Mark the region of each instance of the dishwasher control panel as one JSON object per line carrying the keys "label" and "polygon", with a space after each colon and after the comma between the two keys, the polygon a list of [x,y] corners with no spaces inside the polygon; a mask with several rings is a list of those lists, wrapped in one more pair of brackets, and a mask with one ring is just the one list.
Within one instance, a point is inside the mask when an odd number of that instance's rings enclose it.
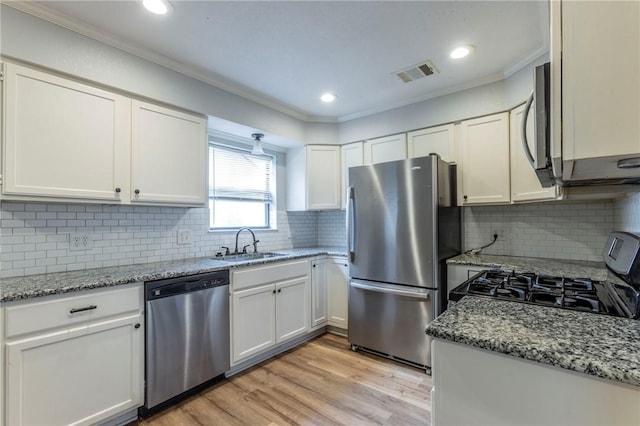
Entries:
{"label": "dishwasher control panel", "polygon": [[222,270],[209,273],[174,278],[145,282],[146,300],[152,300],[165,297],[222,286],[229,285],[229,270]]}

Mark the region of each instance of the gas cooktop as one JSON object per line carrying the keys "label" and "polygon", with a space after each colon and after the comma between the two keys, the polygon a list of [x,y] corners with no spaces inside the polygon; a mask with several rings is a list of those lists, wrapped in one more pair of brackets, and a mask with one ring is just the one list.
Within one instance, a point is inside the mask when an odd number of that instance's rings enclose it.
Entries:
{"label": "gas cooktop", "polygon": [[640,315],[640,301],[636,292],[631,291],[625,286],[617,286],[606,282],[594,281],[589,279],[556,277],[526,273],[517,274],[513,272],[487,270],[476,275],[454,289],[449,294],[450,302],[456,302],[466,295],[482,296],[552,307],[604,314],[621,317],[636,318]]}

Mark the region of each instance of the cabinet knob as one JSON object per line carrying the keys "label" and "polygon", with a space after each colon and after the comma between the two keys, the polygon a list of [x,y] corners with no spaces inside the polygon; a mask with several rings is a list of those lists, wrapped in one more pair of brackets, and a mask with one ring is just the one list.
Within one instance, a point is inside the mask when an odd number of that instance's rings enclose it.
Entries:
{"label": "cabinet knob", "polygon": [[272,294],[276,294],[276,290],[274,289],[272,292]]}
{"label": "cabinet knob", "polygon": [[316,266],[316,264],[311,265],[313,266],[314,269]]}
{"label": "cabinet knob", "polygon": [[469,198],[467,197],[469,196],[465,195],[463,197],[465,201]]}
{"label": "cabinet knob", "polygon": [[348,267],[348,264],[344,264],[344,267]]}
{"label": "cabinet knob", "polygon": [[116,189],[115,187],[115,192],[118,193],[122,192],[121,191],[121,188],[117,187]]}
{"label": "cabinet knob", "polygon": [[[140,194],[140,190],[139,189],[135,189],[134,193],[137,195],[138,194]],[[466,196],[465,197],[466,199]]]}
{"label": "cabinet knob", "polygon": [[141,325],[140,323],[136,323],[134,326],[135,329],[139,329]]}
{"label": "cabinet knob", "polygon": [[278,289],[277,292],[280,293],[281,293],[282,289]]}

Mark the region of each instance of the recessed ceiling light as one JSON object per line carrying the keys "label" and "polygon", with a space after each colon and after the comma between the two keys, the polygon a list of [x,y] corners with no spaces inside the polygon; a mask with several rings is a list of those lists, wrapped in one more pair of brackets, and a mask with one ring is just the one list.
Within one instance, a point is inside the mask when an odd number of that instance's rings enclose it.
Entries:
{"label": "recessed ceiling light", "polygon": [[143,6],[149,11],[155,14],[162,15],[167,14],[171,9],[171,4],[166,0],[142,0]]}
{"label": "recessed ceiling light", "polygon": [[466,45],[464,46],[460,46],[456,48],[450,53],[450,57],[454,59],[457,59],[465,57],[474,51],[474,46],[470,45]]}
{"label": "recessed ceiling light", "polygon": [[337,96],[331,93],[325,93],[320,98],[322,102],[329,103],[334,102],[337,98]]}

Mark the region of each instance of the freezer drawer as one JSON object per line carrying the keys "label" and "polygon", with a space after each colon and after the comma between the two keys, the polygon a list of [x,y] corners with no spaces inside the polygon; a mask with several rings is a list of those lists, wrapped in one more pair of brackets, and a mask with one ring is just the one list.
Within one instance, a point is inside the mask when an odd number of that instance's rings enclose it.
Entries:
{"label": "freezer drawer", "polygon": [[382,353],[398,359],[429,367],[431,363],[430,344],[432,339],[425,334],[426,327],[435,317],[434,303],[437,290],[403,286],[351,279],[349,287],[348,336],[350,344]]}

